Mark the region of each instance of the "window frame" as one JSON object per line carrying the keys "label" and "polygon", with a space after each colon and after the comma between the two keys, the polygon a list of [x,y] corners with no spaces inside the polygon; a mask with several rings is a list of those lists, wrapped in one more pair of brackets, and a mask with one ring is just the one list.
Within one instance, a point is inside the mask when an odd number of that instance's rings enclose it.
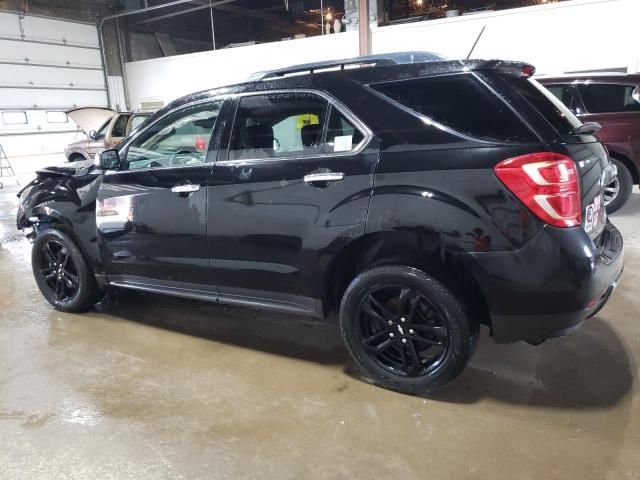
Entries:
{"label": "window frame", "polygon": [[[367,147],[373,137],[372,131],[340,101],[331,95],[321,90],[309,88],[284,88],[240,93],[232,95],[234,101],[229,115],[233,117],[224,144],[220,149],[221,153],[215,163],[224,165],[248,163],[275,162],[294,160],[301,160],[313,158],[329,158],[358,155]],[[323,132],[323,139],[325,138],[328,121],[328,116],[334,108],[348,119],[362,134],[363,138],[353,150],[342,152],[315,152],[311,154],[307,154],[239,159],[229,159],[232,135],[236,126],[241,98],[252,96],[279,94],[298,94],[306,93],[318,96],[325,100],[328,104]]]}
{"label": "window frame", "polygon": [[[186,103],[168,111],[151,122],[142,129],[136,132],[135,135],[128,139],[124,145],[117,150],[122,161],[126,159],[130,145],[151,128],[164,119],[169,116],[184,109],[208,103],[223,102],[218,117],[224,120],[225,110],[232,95],[225,95],[223,96],[217,96]],[[219,141],[216,156],[213,160],[204,162],[202,165],[176,165],[153,168],[147,171],[160,171],[175,169],[201,167],[207,166],[211,167],[216,161],[219,154],[222,149],[222,142]],[[117,170],[109,170],[105,171],[106,175],[141,172],[147,170],[143,169],[137,169],[127,170],[119,169]],[[210,136],[209,147],[211,146],[211,142],[215,140],[215,134],[220,131],[219,129],[225,127],[217,119]],[[209,148],[206,153],[208,157]]]}
{"label": "window frame", "polygon": [[587,80],[577,80],[572,82],[576,97],[578,98],[584,110],[584,113],[590,115],[635,114],[639,111],[624,111],[602,112],[592,112],[587,109],[586,104],[578,87],[581,85],[587,86],[592,85],[610,85],[624,87],[633,87],[634,89],[640,88],[640,85],[636,85],[632,83],[609,81]]}

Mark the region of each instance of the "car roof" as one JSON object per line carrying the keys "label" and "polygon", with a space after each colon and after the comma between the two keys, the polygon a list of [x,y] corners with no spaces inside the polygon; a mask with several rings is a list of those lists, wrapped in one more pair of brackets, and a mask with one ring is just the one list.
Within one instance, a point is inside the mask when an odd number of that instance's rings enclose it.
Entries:
{"label": "car roof", "polygon": [[331,77],[358,82],[366,84],[464,72],[483,70],[499,70],[520,73],[524,67],[533,68],[530,64],[523,62],[496,60],[439,60],[440,56],[427,52],[398,52],[394,53],[351,58],[347,59],[298,65],[271,71],[253,74],[248,80],[241,83],[196,92],[179,98],[168,104],[157,112],[161,114],[189,103],[214,97],[243,93],[295,88],[317,88],[317,79]]}

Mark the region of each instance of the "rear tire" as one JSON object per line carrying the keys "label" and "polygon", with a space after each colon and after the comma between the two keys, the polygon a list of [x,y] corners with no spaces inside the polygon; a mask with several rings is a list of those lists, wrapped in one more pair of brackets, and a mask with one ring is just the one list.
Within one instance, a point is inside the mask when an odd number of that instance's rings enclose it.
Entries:
{"label": "rear tire", "polygon": [[374,383],[389,389],[411,394],[432,392],[450,383],[457,378],[467,364],[477,343],[479,326],[469,318],[462,303],[452,292],[436,279],[419,270],[404,266],[381,266],[366,271],[357,276],[348,287],[341,302],[339,322],[345,344],[357,365],[368,374]]}
{"label": "rear tire", "polygon": [[616,181],[613,182],[605,187],[605,205],[607,213],[610,214],[615,212],[624,206],[630,197],[633,187],[633,179],[630,171],[623,163],[612,157],[611,161],[617,168],[618,173]]}
{"label": "rear tire", "polygon": [[53,228],[44,230],[38,234],[34,241],[32,251],[32,269],[38,287],[45,298],[56,310],[67,312],[80,312],[88,310],[97,302],[101,294],[94,275],[84,256],[74,241],[66,234]]}

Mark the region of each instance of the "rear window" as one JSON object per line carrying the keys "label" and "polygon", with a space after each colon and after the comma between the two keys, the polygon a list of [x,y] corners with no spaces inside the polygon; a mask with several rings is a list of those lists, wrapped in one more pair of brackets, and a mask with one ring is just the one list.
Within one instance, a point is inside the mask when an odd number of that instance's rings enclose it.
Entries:
{"label": "rear window", "polygon": [[523,77],[516,77],[510,76],[506,78],[503,76],[509,83],[514,86],[519,94],[525,98],[532,107],[536,110],[562,135],[568,135],[581,125],[582,123],[567,106],[548,90],[542,86],[535,80]]}
{"label": "rear window", "polygon": [[604,84],[578,84],[577,87],[579,91],[586,109],[590,113],[633,112],[640,111],[640,104],[635,98],[634,92],[638,86],[632,85]]}
{"label": "rear window", "polygon": [[535,141],[535,137],[502,99],[495,95],[472,74],[457,74],[383,83],[370,86],[395,101],[409,108],[413,111],[464,135],[487,141],[510,142],[526,142]]}

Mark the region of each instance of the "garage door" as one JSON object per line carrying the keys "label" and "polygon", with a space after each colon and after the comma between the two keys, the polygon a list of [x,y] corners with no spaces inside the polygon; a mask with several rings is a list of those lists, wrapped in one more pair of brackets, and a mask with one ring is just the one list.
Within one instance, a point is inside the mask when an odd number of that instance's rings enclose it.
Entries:
{"label": "garage door", "polygon": [[67,144],[84,136],[64,113],[68,109],[84,106],[107,106],[108,100],[96,26],[77,22],[11,13],[0,13],[0,143],[17,171],[30,170],[30,163],[51,163],[48,158],[59,160]]}

